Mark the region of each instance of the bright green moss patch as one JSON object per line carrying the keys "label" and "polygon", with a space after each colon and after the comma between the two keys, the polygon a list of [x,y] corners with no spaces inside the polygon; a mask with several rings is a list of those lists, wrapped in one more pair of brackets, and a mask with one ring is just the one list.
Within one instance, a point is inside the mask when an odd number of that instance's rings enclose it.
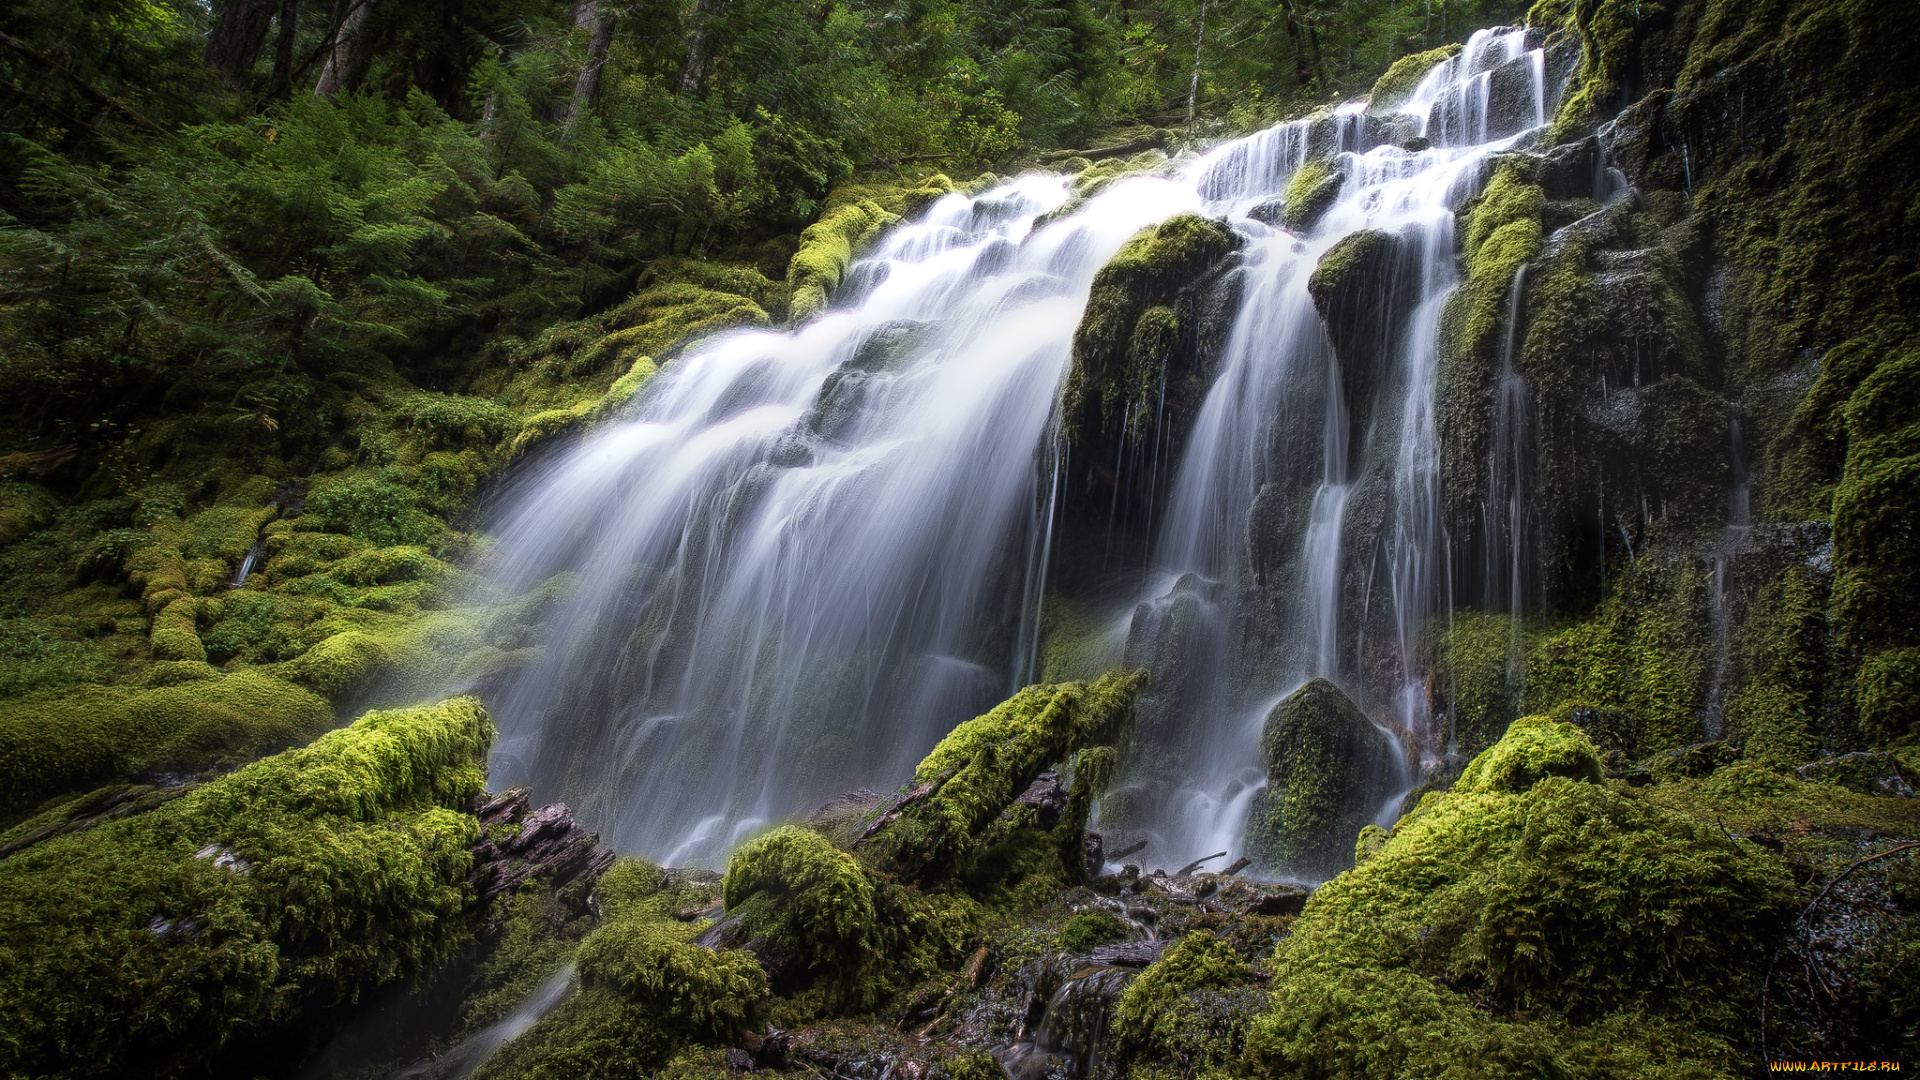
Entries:
{"label": "bright green moss patch", "polygon": [[1113,1052],[1122,1058],[1135,1057],[1148,1061],[1181,1057],[1215,1069],[1227,1065],[1235,1048],[1230,1043],[1215,1047],[1184,1045],[1199,1041],[1189,1038],[1194,1014],[1203,1010],[1207,1002],[1198,999],[1201,991],[1229,990],[1255,983],[1255,974],[1227,942],[1204,930],[1184,937],[1128,984],[1116,1003],[1112,1019]]}
{"label": "bright green moss patch", "polygon": [[1623,710],[1636,720],[1639,742],[1632,756],[1681,747],[1699,740],[1699,716],[1706,703],[1712,642],[1705,613],[1706,573],[1697,566],[1668,566],[1646,556],[1617,578],[1600,611],[1591,619],[1567,629],[1537,636],[1529,649],[1525,708],[1543,714],[1564,703],[1579,702]]}
{"label": "bright green moss patch", "polygon": [[1089,953],[1096,946],[1127,940],[1131,935],[1128,927],[1117,917],[1104,909],[1092,909],[1076,913],[1069,919],[1058,935],[1057,942],[1061,949],[1073,953]]}
{"label": "bright green moss patch", "polygon": [[1598,783],[1602,777],[1598,753],[1586,735],[1572,725],[1544,716],[1531,716],[1514,721],[1500,741],[1470,762],[1454,787],[1463,793],[1524,792],[1549,776]]}
{"label": "bright green moss patch", "polygon": [[328,702],[303,688],[257,671],[149,687],[91,687],[59,697],[0,702],[0,785],[6,809],[18,809],[58,792],[79,789],[101,781],[159,771],[196,772],[206,768],[229,767],[314,737],[334,724]]}
{"label": "bright green moss patch", "polygon": [[792,291],[788,315],[793,322],[804,321],[824,310],[858,252],[882,231],[900,219],[871,200],[846,203],[829,211],[801,233],[801,244],[789,267],[787,279]]}
{"label": "bright green moss patch", "polygon": [[0,1043],[0,1070],[11,1074],[114,1075],[135,1071],[172,1076],[196,1071],[229,1044],[244,1044],[419,970],[465,941],[472,820],[452,810],[481,790],[481,765],[493,734],[486,713],[470,698],[431,707],[370,713],[354,725],[206,784],[145,814],[43,842],[5,859],[0,894],[0,1012],[10,1036]]}
{"label": "bright green moss patch", "polygon": [[1524,674],[1524,639],[1511,616],[1489,612],[1455,611],[1440,636],[1436,674],[1445,690],[1454,752],[1469,757],[1494,744],[1516,717],[1521,678]]}
{"label": "bright green moss patch", "polygon": [[1062,762],[1078,749],[1111,741],[1131,717],[1134,698],[1145,683],[1144,674],[1115,671],[1091,683],[1069,683],[1028,687],[986,714],[957,726],[918,766],[912,785],[878,810],[884,821],[866,847],[874,857],[912,879],[943,872],[985,849],[991,822],[1049,765]]}
{"label": "bright green moss patch", "polygon": [[[1614,1075],[1612,1070],[1657,1067],[1683,1075],[1731,1077],[1738,1066],[1731,1039],[1741,1039],[1757,1001],[1771,936],[1791,913],[1792,881],[1783,863],[1754,844],[1730,839],[1719,827],[1662,808],[1642,796],[1584,780],[1550,776],[1526,786],[1464,783],[1449,794],[1428,795],[1369,859],[1318,890],[1274,956],[1272,1006],[1247,1036],[1252,1067],[1288,1075],[1382,1077],[1453,1071],[1475,1076]],[[1534,756],[1544,733],[1565,744],[1580,738],[1544,723],[1520,728],[1483,756],[1473,773],[1483,781],[1503,763]]]}
{"label": "bright green moss patch", "polygon": [[1457,43],[1450,43],[1438,48],[1404,56],[1395,61],[1374,83],[1368,95],[1368,108],[1370,112],[1381,113],[1397,108],[1406,102],[1421,81],[1432,68],[1456,56],[1463,47]]}

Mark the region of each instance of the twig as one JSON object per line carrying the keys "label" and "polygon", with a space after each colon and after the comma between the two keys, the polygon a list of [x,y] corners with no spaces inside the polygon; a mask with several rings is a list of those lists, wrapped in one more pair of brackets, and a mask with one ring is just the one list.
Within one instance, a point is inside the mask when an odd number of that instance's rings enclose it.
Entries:
{"label": "twig", "polygon": [[1251,864],[1252,860],[1248,857],[1243,856],[1225,869],[1222,874],[1226,876],[1230,876],[1236,874]]}
{"label": "twig", "polygon": [[1227,856],[1228,852],[1224,850],[1195,860],[1183,867],[1173,876],[1178,877],[1185,876],[1193,872],[1206,862]]}
{"label": "twig", "polygon": [[1108,860],[1116,860],[1136,853],[1144,849],[1147,845],[1148,841],[1142,840],[1107,856]]}

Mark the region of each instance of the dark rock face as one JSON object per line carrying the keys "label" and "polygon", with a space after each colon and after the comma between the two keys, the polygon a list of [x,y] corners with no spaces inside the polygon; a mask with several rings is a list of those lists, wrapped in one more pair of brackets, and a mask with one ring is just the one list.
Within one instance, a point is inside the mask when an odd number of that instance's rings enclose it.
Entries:
{"label": "dark rock face", "polygon": [[1073,339],[1073,362],[1062,391],[1061,415],[1076,466],[1068,494],[1105,517],[1119,493],[1122,517],[1149,518],[1165,496],[1188,433],[1211,384],[1218,355],[1238,301],[1237,253],[1244,241],[1223,223],[1184,213],[1136,235],[1095,277],[1085,313]]}
{"label": "dark rock face", "polygon": [[1325,679],[1314,679],[1274,707],[1267,719],[1261,742],[1269,778],[1263,807],[1255,812],[1248,846],[1269,868],[1312,876],[1331,876],[1351,865],[1354,840],[1396,790],[1398,746],[1366,717],[1340,689]]}
{"label": "dark rock face", "polygon": [[475,889],[477,903],[484,908],[496,897],[510,894],[524,881],[539,877],[555,890],[577,881],[592,881],[612,865],[616,852],[600,845],[598,836],[581,828],[566,805],[556,803],[532,810],[528,790],[518,788],[490,797],[480,796],[470,811],[482,825],[482,836],[471,848],[475,863],[469,878]]}

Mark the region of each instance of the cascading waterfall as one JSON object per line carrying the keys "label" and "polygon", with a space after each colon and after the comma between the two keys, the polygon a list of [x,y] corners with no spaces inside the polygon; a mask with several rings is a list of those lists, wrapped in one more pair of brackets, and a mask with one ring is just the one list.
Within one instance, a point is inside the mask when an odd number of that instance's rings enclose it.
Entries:
{"label": "cascading waterfall", "polygon": [[[1135,617],[1131,655],[1141,661],[1170,654],[1230,676],[1196,681],[1147,705],[1147,723],[1186,726],[1178,739],[1152,738],[1155,761],[1127,777],[1136,789],[1122,813],[1103,815],[1102,824],[1151,839],[1148,856],[1170,861],[1224,848],[1236,857],[1244,846],[1247,816],[1263,783],[1257,746],[1264,719],[1276,701],[1310,677],[1327,677],[1347,688],[1401,742],[1430,758],[1447,736],[1429,729],[1422,644],[1429,622],[1451,602],[1440,508],[1435,400],[1441,312],[1457,280],[1453,212],[1481,184],[1491,155],[1514,146],[1545,122],[1544,61],[1520,30],[1476,33],[1459,55],[1428,73],[1397,117],[1368,116],[1360,105],[1337,111],[1333,143],[1344,178],[1337,202],[1305,237],[1263,226],[1244,217],[1251,195],[1225,208],[1249,239],[1245,299],[1179,472],[1156,554],[1154,598]],[[1387,291],[1412,295],[1411,307],[1396,321],[1390,295],[1380,298],[1389,369],[1371,380],[1374,401],[1347,401],[1347,379],[1308,292],[1309,275],[1333,245],[1363,229],[1392,235],[1400,277]],[[1230,604],[1187,602],[1183,620],[1161,615],[1194,577],[1239,586],[1252,576],[1253,548],[1262,544],[1298,552],[1281,578],[1297,598],[1275,635],[1232,634]],[[1307,120],[1214,152],[1219,167],[1242,177],[1253,151],[1272,146],[1274,172],[1292,172],[1286,151],[1305,144],[1317,120]],[[1267,498],[1309,506],[1302,524],[1273,536],[1249,534],[1255,499]],[[1390,124],[1429,145],[1411,152],[1368,133]],[[1348,521],[1358,501],[1368,508],[1363,536]],[[1381,808],[1385,821],[1396,815],[1397,798]],[[1410,761],[1397,786],[1411,786]],[[1317,487],[1301,482],[1317,466]]]}
{"label": "cascading waterfall", "polygon": [[[1438,503],[1434,403],[1439,312],[1454,281],[1453,211],[1483,180],[1487,160],[1544,121],[1543,60],[1520,30],[1484,31],[1430,73],[1398,113],[1370,114],[1362,103],[1226,144],[1163,175],[1120,180],[1066,214],[1067,179],[1029,175],[976,195],[948,195],[859,260],[830,313],[792,332],[736,331],[693,348],[658,375],[631,416],[525,468],[500,500],[488,573],[496,586],[520,592],[549,581],[562,592],[542,656],[496,694],[496,782],[527,782],[573,803],[619,846],[674,863],[717,862],[745,831],[850,787],[897,784],[942,734],[1034,675],[1038,613],[1064,467],[1052,428],[1054,403],[1094,274],[1137,230],[1187,210],[1225,218],[1244,236],[1241,305],[1186,447],[1154,444],[1120,465],[1173,476],[1131,633],[1136,644],[1179,622],[1191,671],[1155,682],[1181,688],[1163,709],[1143,709],[1144,741],[1178,743],[1179,753],[1156,757],[1166,799],[1128,824],[1168,858],[1239,847],[1258,784],[1258,725],[1277,695],[1315,674],[1341,681],[1400,737],[1428,750],[1419,638],[1447,599]],[[1396,236],[1416,299],[1398,326],[1375,402],[1352,402],[1306,283],[1322,254],[1361,228]],[[1309,519],[1266,540],[1288,550],[1295,602],[1256,648],[1239,593],[1251,574],[1249,522],[1262,502],[1299,498]],[[1306,236],[1263,224],[1255,208],[1273,201],[1302,163],[1331,151],[1345,179],[1339,199]],[[1390,685],[1377,694],[1360,672],[1382,660]],[[1177,594],[1198,616],[1163,619]],[[1362,544],[1350,519],[1364,504],[1370,527]]]}

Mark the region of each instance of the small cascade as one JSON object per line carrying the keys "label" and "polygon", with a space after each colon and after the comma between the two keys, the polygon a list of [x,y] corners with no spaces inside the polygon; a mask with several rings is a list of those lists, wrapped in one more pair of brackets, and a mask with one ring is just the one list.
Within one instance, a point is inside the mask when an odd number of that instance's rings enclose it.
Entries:
{"label": "small cascade", "polygon": [[1049,1077],[1089,1077],[1095,1075],[1105,1043],[1112,1009],[1122,992],[1138,973],[1138,969],[1060,953],[1046,959],[1026,1012],[1012,1042],[994,1053],[1012,1080],[1042,1080]]}
{"label": "small cascade", "polygon": [[464,1080],[475,1073],[499,1050],[523,1034],[570,997],[576,985],[574,967],[570,962],[558,969],[544,981],[506,1017],[463,1040],[425,1067],[411,1066],[392,1075],[388,1080]]}
{"label": "small cascade", "polygon": [[262,542],[256,541],[248,550],[229,585],[229,589],[237,589],[243,586],[263,553]]}
{"label": "small cascade", "polygon": [[1726,702],[1732,673],[1732,642],[1733,610],[1731,587],[1733,562],[1745,547],[1752,529],[1750,477],[1741,417],[1736,406],[1729,416],[1729,456],[1732,468],[1732,482],[1727,523],[1710,556],[1710,598],[1714,646],[1707,704],[1701,719],[1703,733],[1707,739],[1719,739],[1724,735]]}

